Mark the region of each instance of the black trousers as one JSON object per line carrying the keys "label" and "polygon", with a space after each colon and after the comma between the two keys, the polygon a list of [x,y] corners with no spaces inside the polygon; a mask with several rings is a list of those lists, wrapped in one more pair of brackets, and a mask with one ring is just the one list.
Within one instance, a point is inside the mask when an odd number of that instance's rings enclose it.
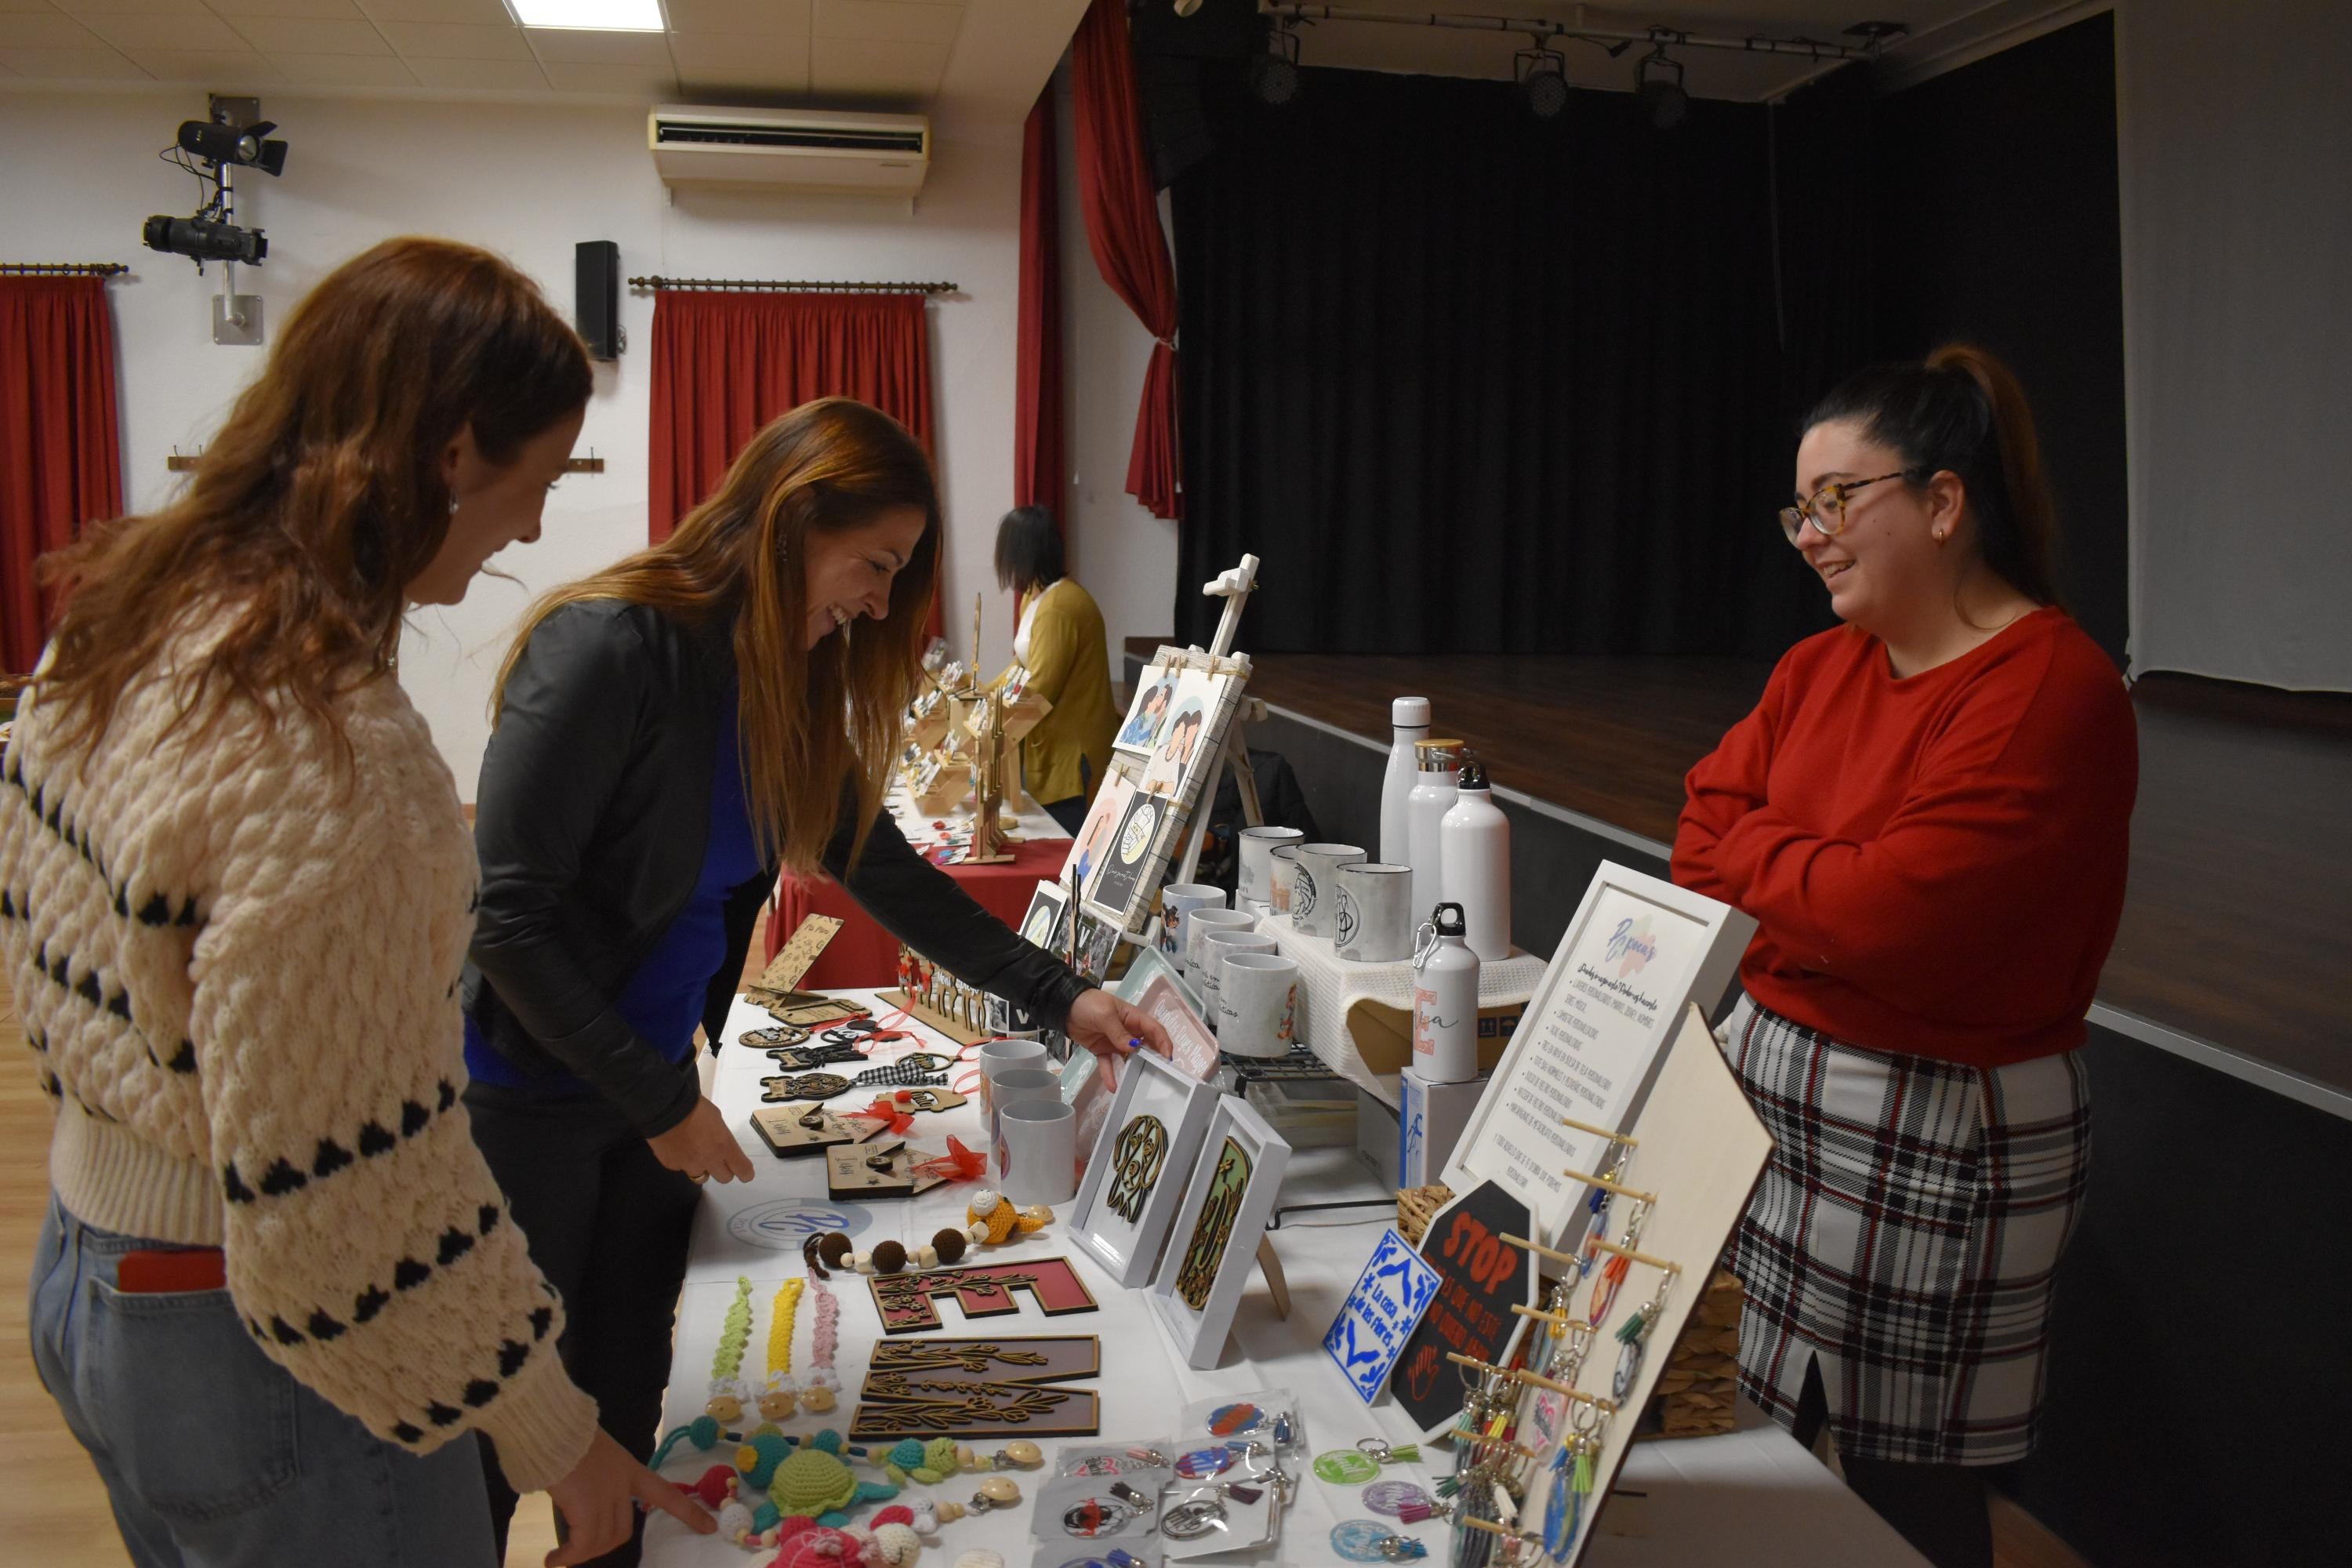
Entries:
{"label": "black trousers", "polygon": [[1039,803],[1041,808],[1068,833],[1075,837],[1083,826],[1089,808],[1087,798],[1082,795],[1058,801]]}
{"label": "black trousers", "polygon": [[[1937,1568],[1993,1568],[1986,1468],[1848,1458],[1839,1455],[1848,1487]],[[1790,1432],[1802,1446],[1811,1449],[1827,1420],[1825,1387],[1816,1361],[1809,1364]]]}
{"label": "black trousers", "polygon": [[[558,1349],[570,1375],[596,1403],[604,1430],[642,1461],[654,1451],[672,1354],[672,1334],[699,1188],[690,1178],[660,1165],[644,1138],[619,1110],[598,1095],[549,1099],[474,1083],[465,1096],[475,1137],[526,1237],[530,1257],[563,1298],[566,1323]],[[499,1561],[503,1562],[517,1495],[499,1468],[492,1443],[481,1442]],[[639,1517],[639,1539],[594,1561],[602,1568],[635,1568],[644,1521]],[[691,1058],[679,1070],[694,1073]]]}

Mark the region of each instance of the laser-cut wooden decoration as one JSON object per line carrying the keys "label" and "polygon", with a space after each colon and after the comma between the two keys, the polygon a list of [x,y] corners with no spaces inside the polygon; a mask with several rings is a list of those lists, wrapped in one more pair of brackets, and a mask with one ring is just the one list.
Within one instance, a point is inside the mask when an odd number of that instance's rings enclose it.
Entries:
{"label": "laser-cut wooden decoration", "polygon": [[1045,1386],[1100,1375],[1100,1347],[1096,1336],[1048,1336],[1029,1338],[887,1341],[877,1343],[849,1435],[858,1441],[910,1436],[1089,1436],[1099,1431],[1098,1396],[1094,1391]]}
{"label": "laser-cut wooden decoration", "polygon": [[1099,1310],[1097,1302],[1066,1258],[1054,1258],[877,1277],[868,1282],[886,1334],[925,1331],[941,1326],[938,1298],[951,1296],[967,1318],[1009,1315],[1022,1310],[1015,1292],[1027,1289],[1045,1316],[1057,1316]]}

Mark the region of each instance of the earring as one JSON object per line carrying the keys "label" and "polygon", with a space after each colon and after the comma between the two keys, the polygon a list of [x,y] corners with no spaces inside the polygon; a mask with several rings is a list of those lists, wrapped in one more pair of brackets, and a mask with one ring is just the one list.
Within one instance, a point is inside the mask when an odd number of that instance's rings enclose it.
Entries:
{"label": "earring", "polygon": [[458,499],[453,494],[448,500],[447,507],[449,514],[454,516],[458,512],[460,505]]}
{"label": "earring", "polygon": [[1947,531],[1939,528],[1932,531],[1932,536],[1935,541],[1939,543],[1943,542],[1947,537]]}

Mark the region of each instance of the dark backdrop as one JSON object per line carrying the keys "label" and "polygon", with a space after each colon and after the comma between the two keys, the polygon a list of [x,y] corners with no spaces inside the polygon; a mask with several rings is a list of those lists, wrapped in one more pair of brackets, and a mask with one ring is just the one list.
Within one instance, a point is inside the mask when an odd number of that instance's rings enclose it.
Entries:
{"label": "dark backdrop", "polygon": [[[2122,359],[2111,22],[2103,16],[1880,100],[1851,72],[1779,108],[1701,102],[1675,133],[1656,133],[1629,94],[1578,92],[1558,121],[1537,121],[1501,83],[1307,69],[1296,101],[1272,110],[1247,95],[1233,59],[1153,60],[1165,27],[1139,31],[1156,124],[1182,128],[1171,193],[1179,279],[1186,502],[1178,583],[1194,585],[1252,550],[1267,563],[1241,644],[1252,651],[1733,653],[1769,656],[1830,621],[1822,594],[1770,519],[1790,490],[1797,420],[1819,393],[1853,367],[1967,334],[2012,359],[2033,395],[2068,533],[2060,580],[2072,608],[2120,660],[2125,627]],[[1206,641],[1215,605],[1180,590],[1173,609],[1179,640]]]}
{"label": "dark backdrop", "polygon": [[1875,107],[1873,195],[1877,352],[1892,357],[1916,357],[1948,338],[1976,340],[2008,360],[2030,392],[2060,515],[2059,590],[2082,626],[2121,664],[2127,633],[2126,435],[2113,15],[2104,13],[1881,100]]}

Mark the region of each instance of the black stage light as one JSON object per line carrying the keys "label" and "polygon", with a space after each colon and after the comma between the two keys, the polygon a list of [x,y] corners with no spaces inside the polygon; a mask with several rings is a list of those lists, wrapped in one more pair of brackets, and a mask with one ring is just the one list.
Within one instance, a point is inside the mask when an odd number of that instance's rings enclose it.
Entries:
{"label": "black stage light", "polygon": [[1515,72],[1523,100],[1529,111],[1538,119],[1550,120],[1559,116],[1568,102],[1570,89],[1564,77],[1565,58],[1556,51],[1542,47],[1539,41],[1537,47],[1519,52],[1515,58]]}
{"label": "black stage light", "polygon": [[179,218],[158,215],[146,220],[142,237],[147,247],[203,261],[216,260],[257,264],[267,257],[268,244],[264,231],[199,218]]}
{"label": "black stage light", "polygon": [[1253,93],[1265,103],[1276,106],[1288,104],[1298,91],[1298,37],[1286,27],[1277,26],[1268,31],[1266,52],[1251,57],[1244,68],[1245,79]]}
{"label": "black stage light", "polygon": [[[1663,43],[1637,64],[1636,95],[1654,126],[1661,131],[1671,130],[1684,121],[1690,100],[1683,85],[1684,66],[1667,56]],[[1659,74],[1651,74],[1654,66]]]}
{"label": "black stage light", "polygon": [[276,124],[266,121],[242,129],[206,121],[191,121],[181,123],[176,144],[184,152],[208,162],[257,167],[273,176],[281,174],[289,147],[287,142],[264,140]]}

